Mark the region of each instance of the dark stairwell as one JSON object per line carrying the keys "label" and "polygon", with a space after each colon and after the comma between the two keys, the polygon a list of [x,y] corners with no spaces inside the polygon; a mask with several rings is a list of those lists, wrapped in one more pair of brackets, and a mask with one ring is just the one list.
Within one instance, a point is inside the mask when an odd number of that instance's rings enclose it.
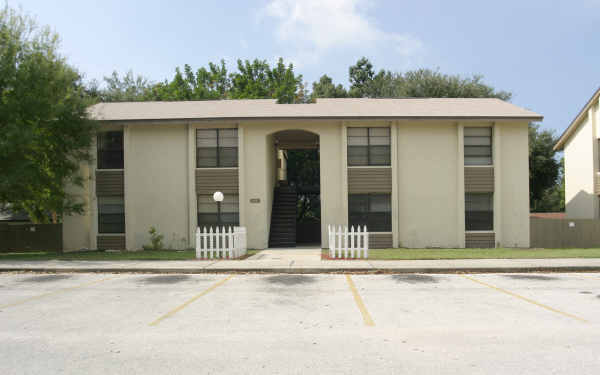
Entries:
{"label": "dark stairwell", "polygon": [[297,195],[294,188],[280,182],[280,185],[274,189],[274,197],[271,218],[271,222],[269,240],[269,247],[296,247],[296,226],[297,204]]}

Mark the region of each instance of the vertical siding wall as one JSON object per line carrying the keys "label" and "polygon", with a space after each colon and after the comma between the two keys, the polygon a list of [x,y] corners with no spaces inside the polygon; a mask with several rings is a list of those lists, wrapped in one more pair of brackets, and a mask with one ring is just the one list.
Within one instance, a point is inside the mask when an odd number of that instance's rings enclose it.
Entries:
{"label": "vertical siding wall", "polygon": [[0,252],[17,251],[57,251],[59,252],[63,250],[63,233],[62,224],[40,224],[18,223],[0,223]]}
{"label": "vertical siding wall", "polygon": [[549,219],[531,218],[531,248],[596,248],[600,247],[600,220],[586,219]]}
{"label": "vertical siding wall", "polygon": [[350,194],[371,193],[391,193],[392,189],[392,168],[388,167],[348,167],[348,191]]}

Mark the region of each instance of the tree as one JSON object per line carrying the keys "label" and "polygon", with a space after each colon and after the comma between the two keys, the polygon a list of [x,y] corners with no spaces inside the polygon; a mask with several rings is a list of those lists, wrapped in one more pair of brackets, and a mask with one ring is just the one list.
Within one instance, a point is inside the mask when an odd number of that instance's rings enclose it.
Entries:
{"label": "tree", "polygon": [[[97,90],[98,94],[98,100],[104,102],[115,102],[138,101],[146,100],[150,92],[153,85],[148,79],[140,75],[134,77],[133,72],[130,70],[121,78],[115,70],[110,76],[105,76],[104,81],[107,87],[103,90]],[[97,86],[97,82],[92,82],[91,87]]]}
{"label": "tree", "polygon": [[260,60],[256,59],[251,62],[248,60],[238,60],[238,71],[231,75],[232,86],[231,93],[231,97],[235,99],[247,99],[270,98],[277,99],[279,103],[294,103],[302,81],[302,75],[296,76],[293,70],[293,66],[291,63],[286,67],[281,57],[275,67],[271,69],[266,60]]}
{"label": "tree", "polygon": [[276,66],[268,72],[269,82],[269,89],[271,97],[277,99],[278,103],[285,103],[290,104],[295,102],[298,90],[302,82],[302,75],[296,76],[293,70],[293,64],[290,63],[286,68],[282,58],[279,58]]}
{"label": "tree", "polygon": [[371,83],[375,74],[373,70],[373,64],[365,57],[363,57],[357,61],[357,63],[349,68],[350,95],[354,97],[364,97],[368,96]]}
{"label": "tree", "polygon": [[504,91],[497,91],[492,87],[483,83],[483,76],[477,75],[466,78],[456,75],[448,75],[428,69],[420,69],[403,73],[398,73],[385,70],[380,70],[376,75],[371,63],[367,58],[363,57],[354,65],[349,68],[349,79],[351,84],[350,95],[356,97],[421,97],[444,98],[476,98],[480,97],[493,98],[498,98],[502,100],[511,100],[511,93]]}
{"label": "tree", "polygon": [[561,158],[558,176],[557,180],[560,181],[542,192],[542,198],[538,201],[536,203],[535,211],[540,212],[565,212],[565,188],[564,165],[564,158]]}
{"label": "tree", "polygon": [[[152,100],[169,101],[192,100],[251,99],[275,98],[280,103],[304,102],[306,94],[302,81],[302,76],[294,73],[292,64],[286,66],[281,58],[272,69],[266,60],[237,60],[238,71],[229,74],[224,59],[218,64],[210,62],[207,69],[203,67],[194,72],[189,64],[184,65],[183,70],[177,67],[173,79],[155,84],[149,84],[147,80],[140,80],[141,86],[134,85],[135,80],[129,79],[118,80],[104,77],[108,87],[100,91],[99,97],[104,101],[118,101],[119,95],[109,95],[113,92],[133,91],[140,94],[134,96],[132,100]],[[94,92],[94,87],[90,87],[90,91]],[[136,90],[137,86],[143,89]]]}
{"label": "tree", "polygon": [[63,215],[83,212],[83,203],[65,190],[67,184],[82,185],[83,181],[79,173],[79,163],[89,159],[89,151],[95,129],[94,123],[88,119],[86,110],[89,103],[79,73],[58,54],[59,38],[46,27],[38,27],[33,19],[6,6],[0,12],[0,134],[0,204],[9,206],[16,211],[25,210],[33,221],[43,223],[51,221],[55,222]]}
{"label": "tree", "polygon": [[317,98],[344,98],[348,96],[346,89],[340,84],[336,86],[333,82],[332,78],[326,75],[320,77],[319,82],[314,82],[312,86],[312,92],[311,96],[313,100]]}
{"label": "tree", "polygon": [[319,150],[315,149],[304,150],[300,149],[298,150],[287,150],[286,156],[287,162],[287,178],[290,185],[295,188],[298,195],[297,210],[297,221],[303,221],[320,220],[320,210],[319,187],[320,183]]}
{"label": "tree", "polygon": [[[539,124],[530,124],[529,131],[529,170],[530,192],[530,207],[532,211],[561,210],[560,203],[550,204],[547,200],[553,195],[560,195],[560,187],[558,187],[558,192],[551,193],[548,189],[556,189],[560,182],[560,172],[561,166],[555,157],[555,152],[553,149],[556,139],[552,131],[548,130],[540,130]],[[564,188],[563,186],[562,205],[564,210]],[[556,197],[552,200],[556,203]]]}

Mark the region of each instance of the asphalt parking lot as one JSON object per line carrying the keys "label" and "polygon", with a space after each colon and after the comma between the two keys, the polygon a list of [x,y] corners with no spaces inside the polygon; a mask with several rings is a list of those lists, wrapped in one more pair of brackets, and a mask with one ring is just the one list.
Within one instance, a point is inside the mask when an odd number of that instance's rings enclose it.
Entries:
{"label": "asphalt parking lot", "polygon": [[114,374],[149,374],[180,373],[213,374],[275,373],[279,374],[334,373],[380,374],[407,373],[463,374],[468,373],[504,374],[545,373],[598,374],[600,366],[600,274],[494,274],[438,275],[413,274],[377,275],[206,274],[202,275],[110,274],[5,274],[0,274],[0,374],[53,374],[57,373]]}

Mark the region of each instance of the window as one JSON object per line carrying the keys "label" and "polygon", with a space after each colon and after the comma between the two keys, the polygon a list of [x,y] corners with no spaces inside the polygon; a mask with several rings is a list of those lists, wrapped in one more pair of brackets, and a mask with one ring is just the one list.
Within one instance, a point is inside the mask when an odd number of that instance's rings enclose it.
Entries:
{"label": "window", "polygon": [[225,196],[225,199],[221,202],[220,206],[213,199],[212,195],[198,195],[198,203],[197,207],[198,211],[198,227],[205,227],[226,226],[226,227],[239,225],[239,196],[230,194]]}
{"label": "window", "polygon": [[197,160],[197,168],[223,167],[238,167],[238,129],[198,129],[196,134]]}
{"label": "window", "polygon": [[493,193],[465,193],[465,227],[467,231],[476,231],[493,230]]}
{"label": "window", "polygon": [[122,196],[100,196],[98,199],[98,233],[125,233],[125,224],[124,201]]}
{"label": "window", "polygon": [[465,165],[492,165],[492,128],[488,127],[464,127],[464,161]]}
{"label": "window", "polygon": [[351,194],[349,197],[349,224],[354,227],[366,225],[369,232],[391,232],[392,228],[391,221],[391,194]]}
{"label": "window", "polygon": [[97,169],[123,169],[124,164],[123,151],[123,131],[111,131],[109,132],[103,132],[98,134],[97,139]]}
{"label": "window", "polygon": [[358,128],[350,127],[348,130],[348,166],[387,166],[391,165],[390,142],[390,128],[383,127],[371,128]]}

